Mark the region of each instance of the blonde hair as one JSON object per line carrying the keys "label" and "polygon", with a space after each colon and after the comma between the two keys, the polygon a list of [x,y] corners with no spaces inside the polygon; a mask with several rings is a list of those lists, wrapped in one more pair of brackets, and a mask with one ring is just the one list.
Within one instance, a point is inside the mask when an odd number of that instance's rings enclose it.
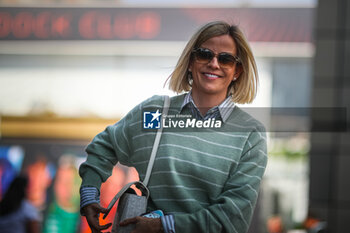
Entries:
{"label": "blonde hair", "polygon": [[235,25],[231,25],[223,21],[214,21],[202,26],[192,37],[188,42],[183,51],[173,72],[169,77],[169,88],[177,93],[191,90],[191,85],[188,78],[189,73],[188,68],[190,64],[193,49],[200,47],[207,40],[214,37],[224,35],[229,35],[234,40],[237,50],[237,55],[241,62],[235,65],[242,67],[242,71],[238,79],[229,86],[228,93],[232,93],[232,100],[237,103],[243,104],[252,102],[256,96],[258,80],[258,73],[256,63],[254,57],[247,40],[241,30]]}

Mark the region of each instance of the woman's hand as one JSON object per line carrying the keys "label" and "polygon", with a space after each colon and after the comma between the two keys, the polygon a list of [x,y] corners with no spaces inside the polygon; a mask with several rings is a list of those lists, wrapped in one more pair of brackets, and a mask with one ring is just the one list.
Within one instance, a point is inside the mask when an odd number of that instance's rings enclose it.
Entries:
{"label": "woman's hand", "polygon": [[159,233],[163,232],[162,224],[160,218],[153,218],[139,217],[135,217],[133,218],[127,219],[120,223],[120,226],[125,226],[131,224],[135,224],[135,228],[134,229],[131,233]]}
{"label": "woman's hand", "polygon": [[99,214],[101,213],[105,213],[109,210],[107,209],[102,207],[98,204],[97,203],[93,203],[85,206],[82,209],[82,211],[85,216],[90,228],[91,228],[92,233],[101,233],[102,230],[105,230],[109,228],[112,224],[113,223],[109,223],[105,225],[100,226],[99,221]]}

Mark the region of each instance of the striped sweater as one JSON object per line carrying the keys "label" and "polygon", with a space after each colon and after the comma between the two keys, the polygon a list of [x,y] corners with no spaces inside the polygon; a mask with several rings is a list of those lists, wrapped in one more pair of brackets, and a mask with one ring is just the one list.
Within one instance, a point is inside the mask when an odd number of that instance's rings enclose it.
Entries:
{"label": "striped sweater", "polygon": [[[185,132],[164,128],[148,188],[151,193],[148,205],[149,210],[162,209],[165,213],[174,215],[176,232],[182,233],[205,232],[246,232],[256,203],[261,179],[265,170],[267,160],[266,147],[266,138],[263,126],[257,121],[239,108],[235,107],[228,119],[223,123],[220,130],[186,130]],[[139,174],[140,180],[144,179],[156,132],[142,129],[142,113],[144,108],[153,108],[158,109],[163,106],[163,98],[159,96],[154,96],[134,108],[121,120],[96,136],[86,149],[88,156],[87,161],[80,166],[80,174],[83,180],[82,186],[91,186],[99,188],[101,184],[110,176],[113,166],[118,162],[124,165],[135,167]],[[184,98],[184,94],[171,98],[171,105],[168,115],[179,114]]]}

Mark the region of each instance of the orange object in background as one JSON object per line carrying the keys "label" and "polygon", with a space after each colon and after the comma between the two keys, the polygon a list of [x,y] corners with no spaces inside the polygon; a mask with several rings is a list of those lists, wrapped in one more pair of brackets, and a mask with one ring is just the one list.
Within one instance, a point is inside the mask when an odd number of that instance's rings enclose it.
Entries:
{"label": "orange object in background", "polygon": [[320,220],[309,216],[305,221],[304,223],[304,227],[307,229],[312,229],[320,223]]}
{"label": "orange object in background", "polygon": [[279,216],[272,216],[274,217],[270,217],[267,221],[267,229],[269,233],[282,233],[283,231],[283,225],[282,218]]}
{"label": "orange object in background", "polygon": [[[101,206],[105,207],[106,208],[115,195],[123,186],[125,182],[126,173],[118,166],[115,166],[112,173],[112,176],[108,178],[106,182],[101,185],[101,193],[100,200]],[[103,215],[100,215],[100,224],[103,225],[108,223],[113,222],[116,210],[117,204],[118,203],[116,203],[108,215],[105,219],[102,219]]]}

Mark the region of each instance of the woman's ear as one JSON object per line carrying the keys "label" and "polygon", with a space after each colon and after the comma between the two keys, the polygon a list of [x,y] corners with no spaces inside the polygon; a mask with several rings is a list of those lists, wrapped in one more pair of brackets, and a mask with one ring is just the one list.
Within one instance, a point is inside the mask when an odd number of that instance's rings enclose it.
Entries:
{"label": "woman's ear", "polygon": [[235,71],[236,71],[234,75],[234,77],[238,77],[235,79],[239,78],[239,77],[243,71],[243,69],[242,65],[238,64],[236,64]]}

